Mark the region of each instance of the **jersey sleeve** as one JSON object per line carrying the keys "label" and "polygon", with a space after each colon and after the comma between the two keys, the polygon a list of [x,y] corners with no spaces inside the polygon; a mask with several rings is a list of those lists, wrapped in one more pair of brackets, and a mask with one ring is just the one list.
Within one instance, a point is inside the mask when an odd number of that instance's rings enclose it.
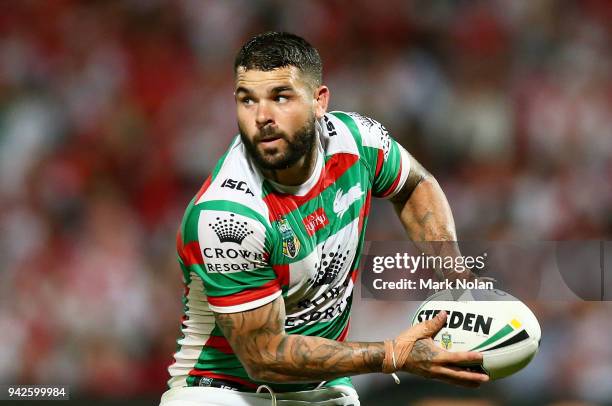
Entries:
{"label": "jersey sleeve", "polygon": [[269,303],[281,295],[281,284],[273,268],[269,263],[269,241],[267,241],[266,227],[258,220],[241,213],[221,210],[202,210],[199,214],[197,229],[197,237],[203,260],[201,276],[210,309],[219,313],[229,313],[250,310]]}
{"label": "jersey sleeve", "polygon": [[391,137],[386,129],[382,124],[375,120],[361,115],[357,113],[349,113],[355,122],[361,135],[363,154],[372,172],[373,177],[372,192],[374,197],[391,198],[400,191],[406,181],[410,170],[410,158],[408,153],[395,139]]}

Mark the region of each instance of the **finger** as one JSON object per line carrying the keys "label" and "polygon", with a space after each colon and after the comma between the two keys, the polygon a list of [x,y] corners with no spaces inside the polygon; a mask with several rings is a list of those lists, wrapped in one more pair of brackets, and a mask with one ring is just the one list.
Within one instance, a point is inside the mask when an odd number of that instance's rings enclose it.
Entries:
{"label": "finger", "polygon": [[446,366],[438,365],[431,367],[430,372],[441,379],[450,379],[462,383],[470,383],[479,385],[490,380],[489,376],[485,374],[466,370],[465,369],[453,366]]}
{"label": "finger", "polygon": [[473,352],[452,352],[443,350],[436,356],[436,361],[440,363],[451,364],[462,364],[466,365],[473,364],[481,364],[483,360],[483,356],[482,353],[471,351]]}
{"label": "finger", "polygon": [[446,316],[447,316],[445,311],[441,311],[441,312],[431,319],[420,323],[414,326],[413,334],[418,338],[422,338],[433,337],[444,325],[446,321]]}
{"label": "finger", "polygon": [[464,381],[460,381],[448,378],[444,378],[442,379],[438,379],[441,381],[452,385],[457,386],[468,388],[477,388],[481,386],[481,383],[472,382],[470,381],[466,382]]}

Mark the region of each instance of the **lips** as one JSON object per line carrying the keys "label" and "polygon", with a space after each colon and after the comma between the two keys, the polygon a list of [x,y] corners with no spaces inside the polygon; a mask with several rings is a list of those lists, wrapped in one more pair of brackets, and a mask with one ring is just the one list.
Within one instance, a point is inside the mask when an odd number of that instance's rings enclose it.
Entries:
{"label": "lips", "polygon": [[271,137],[266,137],[259,140],[260,143],[263,143],[275,141],[282,138],[281,136],[269,136]]}
{"label": "lips", "polygon": [[281,145],[283,138],[281,137],[268,137],[270,138],[263,139],[258,142],[258,145],[265,151],[271,152],[272,151],[277,151],[280,147],[281,149]]}
{"label": "lips", "polygon": [[265,146],[272,146],[277,141],[283,139],[282,135],[280,134],[266,134],[257,141],[257,143],[262,145]]}

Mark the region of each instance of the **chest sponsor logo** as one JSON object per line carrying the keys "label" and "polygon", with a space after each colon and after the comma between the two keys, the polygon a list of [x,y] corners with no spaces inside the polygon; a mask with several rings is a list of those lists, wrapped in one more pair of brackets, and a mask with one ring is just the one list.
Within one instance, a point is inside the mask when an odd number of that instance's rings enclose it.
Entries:
{"label": "chest sponsor logo", "polygon": [[323,253],[321,256],[321,262],[315,265],[316,275],[312,283],[316,287],[332,283],[338,276],[340,272],[344,272],[347,259],[353,260],[351,255],[350,257],[350,250],[345,251],[341,250],[341,245],[337,245],[337,250],[333,250],[327,253]]}
{"label": "chest sponsor logo", "polygon": [[323,208],[319,208],[309,215],[304,218],[303,221],[307,234],[310,236],[314,235],[317,231],[325,227],[329,222],[327,217]]}
{"label": "chest sponsor logo", "polygon": [[247,187],[247,183],[243,181],[238,181],[228,178],[223,181],[221,185],[222,188],[227,188],[240,191],[244,193],[249,195],[254,196],[254,195],[251,190]]}
{"label": "chest sponsor logo", "polygon": [[333,209],[334,213],[339,217],[337,218],[342,218],[351,205],[362,197],[364,193],[361,189],[360,183],[353,186],[345,193],[340,189],[336,192],[336,195],[333,204]]}
{"label": "chest sponsor logo", "polygon": [[300,248],[300,242],[290,226],[288,222],[285,218],[281,218],[277,224],[278,229],[281,235],[283,251],[284,255],[292,259],[296,257],[299,252]]}
{"label": "chest sponsor logo", "polygon": [[318,309],[313,308],[309,311],[304,312],[296,316],[288,315],[285,320],[285,328],[292,328],[306,324],[310,324],[332,320],[346,310],[348,306],[348,301],[346,295],[345,297],[336,299],[331,305],[326,307],[323,309]]}

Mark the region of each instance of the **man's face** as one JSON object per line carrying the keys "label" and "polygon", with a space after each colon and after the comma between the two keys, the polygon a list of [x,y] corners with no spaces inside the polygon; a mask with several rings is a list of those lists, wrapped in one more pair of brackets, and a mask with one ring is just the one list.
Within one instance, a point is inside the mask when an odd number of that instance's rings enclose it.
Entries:
{"label": "man's face", "polygon": [[278,170],[285,169],[295,164],[311,150],[315,139],[316,103],[314,89],[305,82],[299,69],[292,66],[267,71],[238,69],[236,76],[235,90],[238,124],[242,140],[250,154],[261,168],[269,170]]}

